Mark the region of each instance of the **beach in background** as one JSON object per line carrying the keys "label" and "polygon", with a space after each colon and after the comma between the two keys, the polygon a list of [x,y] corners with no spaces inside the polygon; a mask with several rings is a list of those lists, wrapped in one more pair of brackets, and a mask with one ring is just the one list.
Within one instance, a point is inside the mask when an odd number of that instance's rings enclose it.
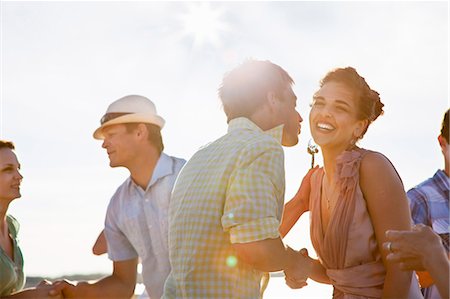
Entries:
{"label": "beach in background", "polygon": [[[297,290],[290,289],[285,283],[284,277],[278,276],[271,277],[267,288],[264,293],[264,299],[291,299],[298,298],[311,299],[318,298],[316,299],[331,298],[332,290],[331,286],[325,286],[314,282],[308,279],[308,286]],[[106,274],[93,274],[91,275],[76,275],[64,277],[65,279],[72,280],[81,280],[94,281],[104,276]],[[26,287],[31,287],[37,284],[43,279],[48,279],[52,280],[62,279],[62,277],[28,277]],[[146,287],[139,281],[135,289],[135,299],[143,299],[148,298],[143,293]]]}

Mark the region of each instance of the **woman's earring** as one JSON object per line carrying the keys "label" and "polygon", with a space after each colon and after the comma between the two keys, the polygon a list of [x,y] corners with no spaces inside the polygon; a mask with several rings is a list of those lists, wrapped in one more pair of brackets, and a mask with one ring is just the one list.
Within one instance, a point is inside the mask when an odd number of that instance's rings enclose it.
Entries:
{"label": "woman's earring", "polygon": [[348,150],[352,150],[356,145],[357,138],[356,137],[352,137],[352,139],[350,141],[350,146],[349,144]]}
{"label": "woman's earring", "polygon": [[311,164],[311,168],[315,168],[314,167],[315,162],[314,155],[318,153],[318,147],[311,138],[308,143],[307,150],[307,151],[312,157]]}

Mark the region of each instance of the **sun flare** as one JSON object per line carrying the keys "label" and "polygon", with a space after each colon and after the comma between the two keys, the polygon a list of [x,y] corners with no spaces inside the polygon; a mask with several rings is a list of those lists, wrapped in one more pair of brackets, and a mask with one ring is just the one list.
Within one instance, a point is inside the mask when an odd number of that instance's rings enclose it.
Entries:
{"label": "sun flare", "polygon": [[188,9],[186,13],[180,16],[183,28],[183,35],[193,37],[194,41],[193,40],[194,47],[202,46],[207,44],[211,44],[215,46],[220,46],[220,34],[228,29],[227,25],[221,20],[223,14],[223,10],[211,7],[210,3],[201,2],[203,3],[190,3],[187,8]]}

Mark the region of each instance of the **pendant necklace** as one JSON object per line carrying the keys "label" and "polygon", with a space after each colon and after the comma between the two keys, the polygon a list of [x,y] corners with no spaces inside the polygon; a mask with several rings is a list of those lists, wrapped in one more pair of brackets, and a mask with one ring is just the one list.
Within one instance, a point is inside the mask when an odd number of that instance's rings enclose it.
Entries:
{"label": "pendant necklace", "polygon": [[[325,182],[325,175],[324,178],[322,182],[323,190],[323,191],[325,198],[328,212],[329,211],[331,211],[333,207],[332,206],[332,202],[330,200],[330,191],[329,191],[326,183]],[[332,192],[334,189],[333,187]],[[332,193],[331,194],[332,196]]]}

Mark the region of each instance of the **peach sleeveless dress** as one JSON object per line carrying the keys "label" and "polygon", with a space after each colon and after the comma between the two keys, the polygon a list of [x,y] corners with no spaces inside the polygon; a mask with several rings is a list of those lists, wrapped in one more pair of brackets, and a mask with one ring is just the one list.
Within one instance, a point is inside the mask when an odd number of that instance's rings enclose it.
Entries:
{"label": "peach sleeveless dress", "polygon": [[[337,158],[336,179],[337,187],[340,192],[336,205],[330,217],[327,231],[323,232],[321,217],[321,199],[322,181],[324,172],[322,167],[312,176],[312,186],[310,200],[310,216],[311,220],[310,231],[312,243],[322,264],[334,287],[333,298],[357,299],[364,298],[381,298],[386,272],[377,243],[371,220],[366,207],[366,203],[359,185],[359,169],[362,158],[370,151],[358,148],[351,151],[346,151]],[[415,276],[414,274],[408,298],[422,298]]]}

